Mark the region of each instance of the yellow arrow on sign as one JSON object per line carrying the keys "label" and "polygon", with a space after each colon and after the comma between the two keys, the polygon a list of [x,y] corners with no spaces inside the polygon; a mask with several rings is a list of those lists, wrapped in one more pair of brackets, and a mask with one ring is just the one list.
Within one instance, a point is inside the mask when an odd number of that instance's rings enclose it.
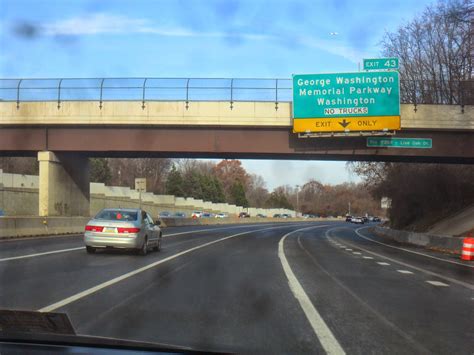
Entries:
{"label": "yellow arrow on sign", "polygon": [[318,132],[331,132],[364,131],[381,131],[385,129],[388,130],[399,130],[401,127],[400,116],[375,116],[371,117],[350,117],[328,118],[295,118],[293,121],[293,133]]}

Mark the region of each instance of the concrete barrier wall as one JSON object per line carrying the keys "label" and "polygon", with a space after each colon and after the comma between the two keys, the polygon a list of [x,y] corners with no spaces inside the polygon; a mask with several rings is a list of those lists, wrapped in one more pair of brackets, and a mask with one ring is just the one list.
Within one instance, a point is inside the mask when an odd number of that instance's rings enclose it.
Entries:
{"label": "concrete barrier wall", "polygon": [[[253,217],[260,213],[271,217],[275,214],[281,214],[285,213],[295,217],[295,211],[283,209],[271,209],[249,208],[221,203],[214,203],[198,199],[177,197],[170,195],[156,195],[152,193],[142,193],[142,205],[155,219],[160,213],[165,211],[173,213],[178,212],[184,212],[189,218],[194,210],[215,213],[223,212],[234,218],[241,212],[248,212]],[[39,208],[38,204],[39,190],[39,181],[38,176],[30,175],[10,174],[4,173],[0,168],[0,209],[4,210],[7,216],[38,216]],[[102,183],[90,183],[90,214],[94,215],[103,208],[138,208],[140,205],[138,192],[127,187],[113,186],[107,186]]]}
{"label": "concrete barrier wall", "polygon": [[375,234],[380,236],[389,238],[398,242],[433,248],[446,249],[458,253],[461,251],[463,242],[461,238],[449,236],[432,235],[421,233],[417,233],[408,231],[396,230],[384,227],[376,226],[374,230]]}
{"label": "concrete barrier wall", "polygon": [[2,217],[0,220],[0,238],[13,238],[31,236],[50,235],[82,233],[89,219],[88,217]]}

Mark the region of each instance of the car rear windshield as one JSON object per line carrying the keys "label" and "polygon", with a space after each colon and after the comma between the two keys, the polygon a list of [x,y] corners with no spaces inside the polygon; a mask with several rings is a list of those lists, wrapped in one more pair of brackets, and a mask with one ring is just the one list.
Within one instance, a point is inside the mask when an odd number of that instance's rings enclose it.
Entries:
{"label": "car rear windshield", "polygon": [[106,210],[99,212],[95,218],[95,219],[123,221],[136,221],[138,218],[138,213],[136,212],[125,211],[119,210]]}

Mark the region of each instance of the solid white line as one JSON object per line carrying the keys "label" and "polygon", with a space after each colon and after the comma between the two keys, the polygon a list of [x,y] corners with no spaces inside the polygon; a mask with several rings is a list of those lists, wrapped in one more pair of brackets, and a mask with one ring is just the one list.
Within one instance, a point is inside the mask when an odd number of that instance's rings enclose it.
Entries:
{"label": "solid white line", "polygon": [[[0,258],[0,262],[29,258],[46,255],[67,252],[80,250],[86,248],[82,245],[81,247],[69,248],[68,249],[56,250],[46,252],[24,255],[16,256],[12,257]],[[239,228],[248,227],[254,227],[260,224],[254,224],[252,225],[244,225],[228,227],[218,228],[206,229],[176,233],[171,234],[163,235],[163,238],[168,237],[188,234],[205,232],[210,231],[222,230]],[[295,225],[294,223],[292,224],[285,224],[278,227],[290,226]],[[53,238],[51,237],[41,237],[45,239]],[[29,238],[32,239],[40,239],[38,238]],[[18,239],[19,241],[24,239]]]}
{"label": "solid white line", "polygon": [[404,274],[413,274],[413,272],[406,270],[397,270],[397,272]]}
{"label": "solid white line", "polygon": [[[463,286],[471,290],[474,290],[474,285],[445,276],[410,264],[403,262],[381,254],[368,250],[358,245],[357,248],[366,252],[366,253],[374,255],[383,259],[385,259],[406,267],[416,270],[435,277],[443,279],[452,283],[459,284],[457,285]],[[341,229],[341,227],[338,227],[327,230],[327,235],[332,231],[337,229]],[[350,243],[346,241],[347,244],[352,244]]]}
{"label": "solid white line", "polygon": [[440,287],[449,287],[449,285],[442,282],[436,281],[425,281],[428,283],[435,286]]}
{"label": "solid white line", "polygon": [[259,224],[253,224],[251,225],[242,225],[227,227],[214,228],[202,229],[195,230],[183,232],[167,234],[163,234],[163,238],[174,236],[190,234],[195,233],[199,233],[213,231],[223,230],[239,228],[250,227],[254,227],[258,225]]}
{"label": "solid white line", "polygon": [[454,261],[441,258],[410,250],[407,249],[394,246],[374,240],[363,235],[359,232],[359,230],[367,228],[371,228],[369,227],[363,227],[356,230],[355,231],[357,235],[363,238],[372,242],[396,249],[415,254],[433,259],[434,259],[445,262],[463,266],[474,268],[474,265],[469,265]]}
{"label": "solid white line", "polygon": [[39,253],[25,255],[10,257],[0,259],[0,262],[21,259],[29,258],[46,255],[60,253],[72,251],[82,250],[86,247],[82,246],[81,247],[71,248],[67,249],[57,250]]}
{"label": "solid white line", "polygon": [[383,262],[377,262],[377,264],[385,266],[391,265],[389,263]]}
{"label": "solid white line", "polygon": [[37,310],[40,312],[50,312],[90,295],[98,291],[122,281],[147,270],[191,252],[235,237],[256,232],[267,230],[287,227],[287,225],[283,226],[273,227],[242,232],[206,243],[183,251],[147,265],[122,275],[100,284],[90,288],[47,306]]}
{"label": "solid white line", "polygon": [[287,237],[292,234],[300,231],[319,227],[311,227],[309,228],[302,228],[289,233],[283,236],[279,242],[278,253],[284,271],[288,280],[289,286],[293,294],[298,301],[314,331],[326,353],[331,354],[345,354],[343,349],[314,306],[294,274],[288,262],[284,252],[284,242]]}

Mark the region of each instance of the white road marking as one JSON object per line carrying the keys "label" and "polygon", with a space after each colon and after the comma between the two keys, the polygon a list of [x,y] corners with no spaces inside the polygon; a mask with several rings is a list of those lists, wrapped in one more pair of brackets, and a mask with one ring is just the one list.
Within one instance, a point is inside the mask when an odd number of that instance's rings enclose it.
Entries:
{"label": "white road marking", "polygon": [[383,262],[377,262],[377,264],[385,266],[391,265],[389,263]]}
{"label": "white road marking", "polygon": [[341,249],[345,249],[347,247],[343,246],[340,246]]}
{"label": "white road marking", "polygon": [[353,252],[353,254],[357,255],[361,255],[361,253],[359,252]]}
{"label": "white road marking", "polygon": [[[460,281],[456,279],[433,272],[413,265],[397,260],[379,253],[374,252],[366,249],[358,245],[357,248],[366,252],[367,253],[393,262],[406,267],[422,272],[428,275],[436,277],[467,288],[474,291],[474,285],[466,282]],[[326,235],[329,235],[329,231],[330,232],[337,229],[341,229],[341,227],[336,227],[326,231]],[[351,243],[346,241],[347,244],[351,245]]]}
{"label": "white road marking", "polygon": [[407,249],[394,246],[374,240],[363,235],[359,232],[359,230],[367,228],[371,228],[369,227],[363,227],[356,230],[355,231],[357,235],[369,241],[386,246],[392,248],[415,254],[433,259],[435,259],[441,261],[458,265],[466,266],[467,267],[474,268],[474,265],[469,265],[454,261],[441,258],[410,250]]}
{"label": "white road marking", "polygon": [[17,256],[4,258],[0,259],[0,262],[21,259],[29,258],[46,255],[73,251],[82,250],[86,247],[82,246],[80,247],[66,249],[56,250],[45,252],[32,254]]}
{"label": "white road marking", "polygon": [[117,283],[154,267],[199,249],[242,235],[267,230],[288,227],[288,225],[280,226],[253,230],[239,233],[212,241],[186,250],[157,261],[137,269],[90,288],[47,306],[37,310],[40,312],[50,312],[76,301]]}
{"label": "white road marking", "polygon": [[425,281],[428,283],[435,286],[442,287],[449,287],[449,285],[442,282],[436,281]]}
{"label": "white road marking", "polygon": [[[56,250],[38,253],[17,256],[2,258],[0,258],[0,262],[15,260],[35,257],[40,256],[60,253],[81,250],[86,247],[82,246],[80,247],[70,248],[66,249]],[[221,230],[240,228],[247,227],[254,227],[260,224],[251,224],[253,225],[248,225],[228,227],[219,228],[205,229],[175,233],[171,234],[163,235],[163,238],[168,237],[187,234]],[[292,224],[285,224],[279,227],[298,225],[294,223]],[[39,237],[45,239],[54,237]],[[17,240],[18,241],[26,240],[22,238]],[[40,239],[38,238],[27,238],[30,239]]]}
{"label": "white road marking", "polygon": [[373,257],[367,256],[363,256],[364,259],[373,259]]}
{"label": "white road marking", "polygon": [[352,251],[353,249],[346,248],[345,250],[348,251]]}
{"label": "white road marking", "polygon": [[250,227],[254,227],[258,225],[259,224],[253,224],[251,225],[241,225],[229,227],[211,228],[205,229],[201,229],[183,232],[167,234],[163,234],[163,238],[174,236],[189,234],[194,233],[199,233],[213,231],[223,230],[239,228]]}
{"label": "white road marking", "polygon": [[406,270],[397,270],[397,272],[404,274],[413,274],[413,272]]}
{"label": "white road marking", "polygon": [[282,264],[282,266],[288,280],[289,286],[293,294],[298,301],[321,344],[327,354],[346,354],[331,331],[328,327],[319,313],[305,292],[303,288],[294,274],[289,264],[284,252],[284,242],[287,237],[292,234],[300,231],[319,227],[310,227],[296,230],[283,236],[279,242],[278,249],[278,255]]}

